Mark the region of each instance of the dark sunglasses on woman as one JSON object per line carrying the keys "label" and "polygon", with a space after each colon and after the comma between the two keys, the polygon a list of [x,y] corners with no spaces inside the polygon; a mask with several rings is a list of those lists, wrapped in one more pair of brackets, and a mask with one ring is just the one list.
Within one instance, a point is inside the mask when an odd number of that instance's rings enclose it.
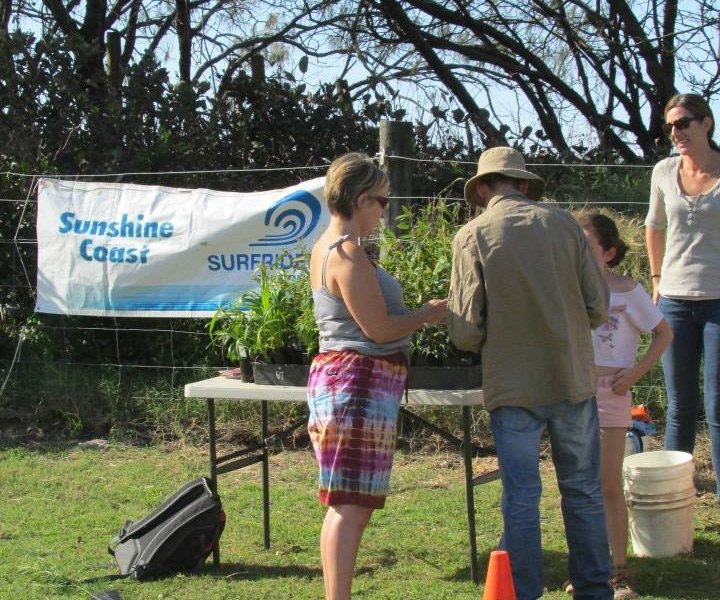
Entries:
{"label": "dark sunglasses on woman", "polygon": [[670,135],[672,131],[673,127],[678,130],[684,130],[688,128],[692,121],[702,121],[704,117],[698,116],[686,116],[678,119],[673,122],[666,122],[664,125],[664,130],[666,135]]}
{"label": "dark sunglasses on woman", "polygon": [[385,196],[373,196],[374,199],[378,201],[378,202],[384,210],[387,206],[390,200],[390,198]]}

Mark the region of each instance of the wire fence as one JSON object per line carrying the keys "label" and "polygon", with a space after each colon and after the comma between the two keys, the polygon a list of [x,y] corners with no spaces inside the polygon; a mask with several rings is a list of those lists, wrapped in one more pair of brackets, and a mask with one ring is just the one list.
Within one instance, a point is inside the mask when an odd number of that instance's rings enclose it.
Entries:
{"label": "wire fence", "polygon": [[[0,352],[0,360],[4,373],[0,381],[0,399],[19,365],[34,366],[45,362],[34,357],[23,357],[23,346],[29,339],[44,338],[64,341],[81,339],[85,346],[102,345],[104,353],[83,352],[82,360],[72,354],[53,361],[56,366],[107,369],[116,369],[119,378],[130,369],[165,371],[169,374],[170,385],[175,387],[181,373],[205,372],[227,366],[224,357],[210,351],[210,341],[206,326],[208,319],[172,319],[143,318],[143,326],[137,323],[138,319],[32,315],[21,323],[17,323],[12,346]],[[36,260],[38,242],[32,214],[37,208],[37,189],[40,178],[56,178],[79,181],[113,179],[121,181],[136,176],[174,177],[200,174],[221,177],[230,174],[247,174],[263,172],[293,172],[301,175],[309,171],[324,171],[327,164],[258,169],[254,168],[217,170],[138,172],[94,174],[31,174],[5,171],[0,176],[24,181],[25,196],[21,198],[0,198],[1,205],[14,207],[15,223],[5,227],[6,237],[0,237],[0,248],[6,248],[4,256],[13,260],[12,281],[0,282],[0,292],[7,298],[35,299],[37,292],[32,276],[32,261]],[[651,169],[652,165],[528,163],[530,169],[623,170],[634,173]],[[126,347],[128,343],[143,344],[143,336],[165,336],[164,347],[157,360],[132,361]],[[467,176],[472,176],[476,162],[377,155],[376,159],[389,158],[425,166],[429,163],[442,167],[467,167]],[[584,200],[580,202],[552,200],[553,204],[573,207],[611,207],[630,204],[647,205],[647,200]],[[415,203],[430,202],[442,194],[424,196],[392,196],[396,199]],[[13,309],[12,302],[0,302],[0,309],[10,313]],[[443,199],[452,202],[461,202],[463,197],[442,195]],[[208,349],[206,356],[196,359],[201,348]],[[0,314],[4,322],[11,320],[12,314]],[[112,348],[112,357],[108,358],[108,348]],[[409,243],[423,243],[421,239]],[[7,237],[7,232],[13,232],[11,237]]]}

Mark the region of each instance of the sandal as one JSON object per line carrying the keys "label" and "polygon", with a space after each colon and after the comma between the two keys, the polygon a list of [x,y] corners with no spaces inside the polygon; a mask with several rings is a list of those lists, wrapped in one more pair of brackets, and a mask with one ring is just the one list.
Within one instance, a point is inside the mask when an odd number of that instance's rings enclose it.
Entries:
{"label": "sandal", "polygon": [[[614,594],[613,596],[614,600],[627,600],[639,597],[632,579],[625,571],[616,571],[610,580],[610,584],[613,589]],[[571,596],[574,594],[573,584],[566,580],[562,587],[567,594]]]}
{"label": "sandal", "polygon": [[635,584],[631,575],[624,569],[616,569],[611,577],[610,582],[614,592],[613,600],[624,600],[636,598],[639,596],[638,595]]}

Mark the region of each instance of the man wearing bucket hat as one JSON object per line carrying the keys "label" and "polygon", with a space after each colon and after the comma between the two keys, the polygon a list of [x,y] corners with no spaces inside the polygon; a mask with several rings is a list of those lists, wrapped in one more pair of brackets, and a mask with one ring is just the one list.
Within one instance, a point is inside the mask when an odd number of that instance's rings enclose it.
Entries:
{"label": "man wearing bucket hat", "polygon": [[611,573],[599,474],[599,432],[595,393],[591,329],[607,321],[609,292],[580,227],[567,211],[537,203],[544,190],[544,180],[527,169],[521,153],[510,147],[498,147],[485,150],[479,158],[477,174],[465,184],[465,200],[485,210],[459,230],[453,242],[448,325],[451,340],[461,349],[481,353],[485,405],[490,413],[503,486],[502,507],[504,527],[500,548],[508,551],[518,600],[533,600],[543,595],[543,566],[539,509],[541,482],[539,469],[541,437],[548,430],[560,493],[569,553],[569,572],[576,599],[613,599],[609,581]]}

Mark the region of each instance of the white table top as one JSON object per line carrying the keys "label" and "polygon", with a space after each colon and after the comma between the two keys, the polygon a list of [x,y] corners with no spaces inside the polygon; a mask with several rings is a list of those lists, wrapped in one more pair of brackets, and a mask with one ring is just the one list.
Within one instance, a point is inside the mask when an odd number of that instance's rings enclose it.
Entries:
{"label": "white table top", "polygon": [[[262,385],[243,382],[239,380],[219,376],[213,378],[185,384],[184,393],[185,398],[205,398],[239,400],[261,400],[283,402],[307,402],[307,396],[306,387],[296,386]],[[461,390],[440,390],[410,389],[407,405],[466,406],[477,406],[483,404],[483,389]]]}

